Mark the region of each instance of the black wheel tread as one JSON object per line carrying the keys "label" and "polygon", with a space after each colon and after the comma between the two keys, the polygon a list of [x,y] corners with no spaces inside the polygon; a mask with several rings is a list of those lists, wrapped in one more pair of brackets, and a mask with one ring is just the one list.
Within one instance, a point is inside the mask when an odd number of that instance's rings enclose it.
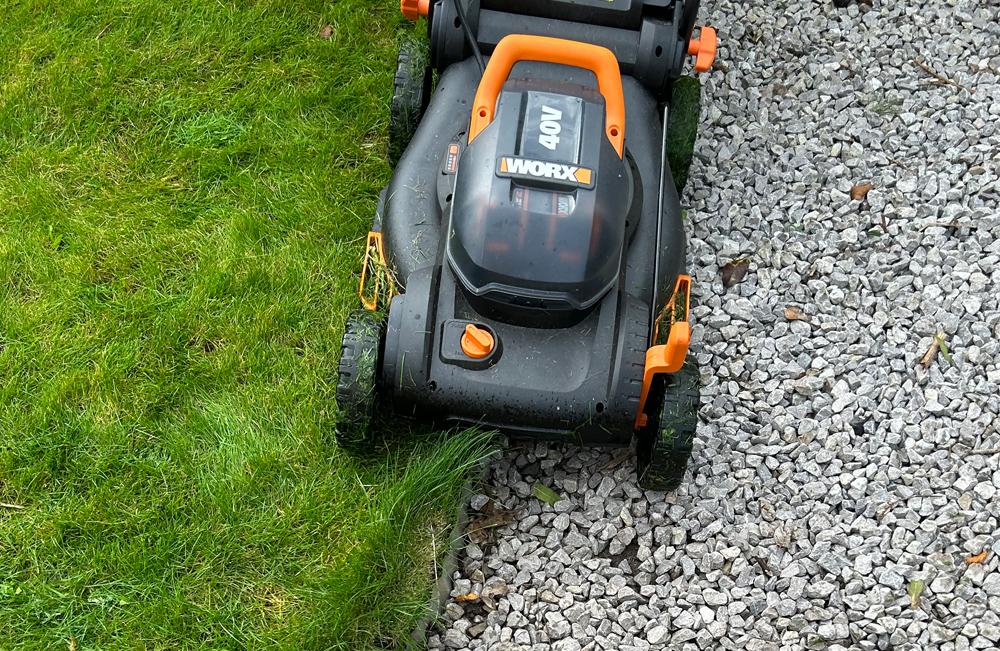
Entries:
{"label": "black wheel tread", "polygon": [[398,56],[390,114],[389,137],[389,160],[394,167],[401,158],[413,135],[427,105],[430,88],[430,69],[428,65],[429,56],[425,42],[408,37],[401,41]]}
{"label": "black wheel tread", "polygon": [[675,490],[683,480],[691,454],[697,426],[700,397],[700,379],[697,365],[689,361],[679,372],[671,376],[663,394],[662,405],[658,417],[640,437],[639,444],[644,447],[639,456],[639,484],[647,490],[669,491]]}
{"label": "black wheel tread", "polygon": [[360,452],[370,447],[370,423],[374,414],[376,402],[378,358],[381,325],[379,316],[371,311],[356,311],[349,316],[346,323],[339,366],[336,396],[339,412],[339,416],[336,428],[336,438],[338,445],[352,452]]}

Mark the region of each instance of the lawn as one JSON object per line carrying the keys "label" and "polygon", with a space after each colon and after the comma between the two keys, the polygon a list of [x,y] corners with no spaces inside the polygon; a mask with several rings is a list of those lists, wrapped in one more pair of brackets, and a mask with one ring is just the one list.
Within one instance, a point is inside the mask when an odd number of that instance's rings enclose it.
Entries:
{"label": "lawn", "polygon": [[69,0],[16,0],[5,5],[0,33],[0,504],[0,648],[36,649],[192,648],[391,648],[406,637],[428,599],[433,565],[468,466],[485,450],[475,438],[401,435],[362,462],[347,457],[333,443],[335,377],[342,323],[356,303],[357,268],[379,190],[390,177],[384,151],[396,35],[402,26],[395,1]]}

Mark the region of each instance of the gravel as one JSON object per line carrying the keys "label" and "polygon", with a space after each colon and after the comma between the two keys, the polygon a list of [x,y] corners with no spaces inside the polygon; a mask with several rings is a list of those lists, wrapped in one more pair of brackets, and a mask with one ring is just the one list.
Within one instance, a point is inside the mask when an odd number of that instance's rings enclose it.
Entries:
{"label": "gravel", "polygon": [[[689,214],[689,263],[695,280],[694,352],[701,364],[703,393],[697,443],[687,479],[675,494],[643,492],[636,486],[633,462],[616,452],[541,444],[514,447],[492,467],[489,480],[472,504],[473,514],[490,502],[518,513],[514,522],[495,528],[461,557],[454,596],[504,583],[496,598],[449,609],[429,648],[581,651],[621,649],[996,649],[1000,644],[1000,432],[1000,301],[1000,30],[995,2],[936,0],[919,4],[888,1],[836,10],[829,1],[752,3],[721,0],[703,7],[703,20],[720,28],[720,62],[704,81],[703,129],[684,202]],[[718,269],[739,257],[751,257],[750,272],[741,284],[724,291]],[[549,486],[563,497],[553,508],[532,497],[535,481]],[[946,344],[925,367],[920,362],[941,332]],[[916,580],[925,583],[914,608],[907,591]],[[865,200],[851,199],[852,187],[872,183]],[[787,321],[785,307],[799,307],[805,320]],[[989,552],[983,563],[965,562],[985,549]]]}

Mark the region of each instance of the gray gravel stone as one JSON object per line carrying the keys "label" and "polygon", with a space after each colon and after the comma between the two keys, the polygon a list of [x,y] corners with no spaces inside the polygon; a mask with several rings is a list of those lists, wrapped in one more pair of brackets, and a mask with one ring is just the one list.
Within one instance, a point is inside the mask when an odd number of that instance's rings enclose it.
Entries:
{"label": "gray gravel stone", "polygon": [[667,640],[669,634],[669,630],[666,626],[656,625],[646,633],[646,641],[651,645],[657,645]]}
{"label": "gray gravel stone", "polygon": [[[693,287],[693,351],[702,368],[702,398],[697,441],[686,482],[673,494],[644,492],[636,487],[633,464],[605,450],[541,444],[512,449],[492,466],[490,480],[469,506],[480,510],[489,499],[519,512],[519,521],[493,530],[497,544],[468,545],[456,577],[465,593],[500,577],[511,585],[493,612],[448,607],[443,632],[430,640],[432,648],[598,651],[614,649],[942,649],[1000,649],[1000,453],[1000,325],[1000,38],[995,1],[931,0],[915,11],[909,2],[815,3],[721,1],[703,4],[701,21],[720,29],[720,61],[703,79],[703,115],[691,178],[683,196]],[[739,257],[751,257],[750,271],[740,284],[723,289],[719,269]],[[552,487],[564,497],[551,510],[530,494],[535,480]],[[906,589],[915,578],[927,582],[920,607],[911,609]],[[920,363],[940,332],[950,352]],[[873,184],[864,201],[850,198],[859,183]],[[785,307],[796,306],[808,320],[787,321]],[[984,564],[966,565],[964,558],[988,549]]]}

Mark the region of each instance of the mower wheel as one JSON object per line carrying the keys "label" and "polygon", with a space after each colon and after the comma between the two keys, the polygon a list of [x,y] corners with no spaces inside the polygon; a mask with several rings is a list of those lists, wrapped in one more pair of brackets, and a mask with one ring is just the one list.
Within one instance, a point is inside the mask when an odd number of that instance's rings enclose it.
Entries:
{"label": "mower wheel", "polygon": [[690,359],[680,371],[667,377],[659,416],[638,438],[638,478],[640,486],[647,490],[674,491],[682,482],[692,450],[697,424],[700,399],[700,379],[697,364]]}
{"label": "mower wheel", "polygon": [[390,115],[388,156],[390,164],[395,168],[413,136],[427,106],[431,92],[432,72],[429,63],[428,46],[424,41],[407,36],[400,42]]}
{"label": "mower wheel", "polygon": [[678,193],[682,192],[687,182],[699,126],[701,106],[701,87],[699,79],[683,76],[674,81],[666,126],[666,154]]}
{"label": "mower wheel", "polygon": [[375,413],[379,355],[382,332],[381,318],[377,313],[360,310],[352,313],[347,320],[343,339],[336,395],[339,412],[339,417],[336,427],[336,440],[339,446],[352,453],[364,452],[371,448],[370,424]]}

